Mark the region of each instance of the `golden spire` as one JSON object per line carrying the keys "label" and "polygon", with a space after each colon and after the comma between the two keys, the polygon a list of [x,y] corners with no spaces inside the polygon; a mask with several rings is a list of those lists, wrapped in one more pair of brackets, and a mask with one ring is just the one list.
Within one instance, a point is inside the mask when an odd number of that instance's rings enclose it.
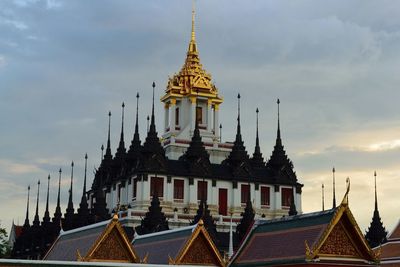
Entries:
{"label": "golden spire", "polygon": [[218,90],[213,83],[211,79],[211,74],[205,70],[200,62],[200,59],[197,47],[195,29],[195,0],[192,0],[191,36],[186,56],[185,61],[180,71],[169,78],[166,90],[166,94],[160,99],[164,102],[168,102],[170,98],[173,98],[187,96],[195,96],[198,89],[200,95],[206,95],[213,103],[218,105],[222,103],[222,99],[218,94]]}
{"label": "golden spire", "polygon": [[193,42],[195,42],[195,0],[193,0],[192,5],[192,25],[191,40]]}

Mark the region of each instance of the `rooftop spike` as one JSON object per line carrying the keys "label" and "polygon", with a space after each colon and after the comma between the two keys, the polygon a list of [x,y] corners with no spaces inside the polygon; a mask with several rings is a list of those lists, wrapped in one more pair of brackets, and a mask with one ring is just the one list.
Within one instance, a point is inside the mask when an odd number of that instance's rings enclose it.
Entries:
{"label": "rooftop spike", "polygon": [[40,180],[38,180],[37,186],[38,184],[37,191],[37,198],[36,207],[36,211],[33,223],[34,226],[39,226],[40,224],[38,212],[39,198],[40,184]]}
{"label": "rooftop spike", "polygon": [[126,150],[124,140],[124,111],[125,105],[123,101],[122,105],[122,109],[121,124],[121,133],[120,137],[119,146],[117,150],[116,157],[121,157],[125,154]]}
{"label": "rooftop spike", "polygon": [[259,144],[259,133],[258,129],[259,123],[259,110],[260,109],[256,108],[256,142],[255,149],[253,155],[252,162],[255,167],[260,167],[264,166],[264,159],[263,159]]}
{"label": "rooftop spike", "polygon": [[75,224],[74,217],[73,197],[73,173],[74,163],[72,160],[71,167],[71,177],[69,193],[69,199],[68,204],[65,215],[64,214],[65,220],[63,226],[64,231],[65,230],[68,230],[73,229]]}
{"label": "rooftop spike", "polygon": [[88,157],[86,152],[85,157],[85,162],[84,179],[83,190],[81,200],[78,211],[78,217],[77,226],[84,226],[89,224],[89,212],[86,194],[86,189],[87,169],[87,161]]}
{"label": "rooftop spike", "polygon": [[195,1],[193,0],[192,5],[192,24],[191,37],[191,41],[195,42]]}
{"label": "rooftop spike", "polygon": [[387,232],[383,224],[379,213],[377,199],[376,172],[375,170],[374,174],[374,178],[375,200],[375,208],[373,214],[372,220],[365,236],[367,240],[371,247],[372,248],[376,247],[386,242],[387,240],[386,235],[387,237]]}
{"label": "rooftop spike", "polygon": [[280,146],[281,144],[281,139],[280,124],[280,101],[278,97],[277,102],[278,115],[277,128],[277,145],[279,141]]}
{"label": "rooftop spike", "polygon": [[60,204],[60,197],[61,179],[62,170],[60,167],[59,172],[58,190],[57,199],[57,204],[54,215],[53,220],[54,223],[58,226],[62,216]]}
{"label": "rooftop spike", "polygon": [[25,227],[23,228],[28,228],[30,227],[29,218],[29,207],[30,191],[30,185],[28,185],[27,203],[26,214],[26,216],[25,221],[23,226]]}
{"label": "rooftop spike", "polygon": [[111,118],[111,111],[109,111],[108,115],[109,119],[108,126],[108,134],[107,145],[106,152],[104,158],[107,159],[111,160],[112,158],[110,137]]}
{"label": "rooftop spike", "polygon": [[67,214],[68,213],[68,209],[73,215],[74,210],[73,205],[73,175],[74,163],[72,160],[71,165],[71,176],[70,183],[69,198],[67,210]]}
{"label": "rooftop spike", "polygon": [[133,155],[137,155],[140,149],[141,143],[139,135],[138,117],[139,97],[139,93],[137,93],[136,98],[136,117],[135,126],[135,130],[131,144],[128,154],[129,154],[131,159],[133,157],[137,158]]}
{"label": "rooftop spike", "polygon": [[335,188],[335,168],[334,166],[332,170],[333,186],[333,208],[336,208],[336,203]]}
{"label": "rooftop spike", "polygon": [[154,81],[153,80],[152,87],[152,111],[151,118],[150,131],[152,131],[154,127],[154,132],[155,130],[155,124],[154,107],[154,101],[155,87],[156,85]]}
{"label": "rooftop spike", "polygon": [[102,144],[101,147],[101,162],[103,160],[104,152],[104,144]]}
{"label": "rooftop spike", "polygon": [[47,224],[48,223],[50,222],[49,207],[49,191],[50,177],[50,173],[48,176],[47,196],[46,201],[46,208],[45,213],[43,219],[43,223]]}

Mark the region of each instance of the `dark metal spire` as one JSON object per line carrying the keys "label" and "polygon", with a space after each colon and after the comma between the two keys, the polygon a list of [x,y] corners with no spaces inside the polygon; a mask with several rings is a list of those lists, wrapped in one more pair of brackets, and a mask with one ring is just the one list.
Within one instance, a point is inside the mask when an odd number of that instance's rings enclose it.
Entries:
{"label": "dark metal spire", "polygon": [[252,161],[253,166],[258,167],[263,167],[264,165],[264,160],[260,149],[259,140],[259,133],[258,129],[259,123],[259,110],[260,109],[256,108],[256,142],[255,149],[253,154]]}
{"label": "dark metal spire", "polygon": [[147,119],[147,132],[149,132],[149,124],[150,118],[148,114]]}
{"label": "dark metal spire", "polygon": [[117,148],[116,157],[119,158],[123,157],[126,152],[126,150],[124,140],[124,111],[125,105],[123,101],[122,105],[122,109],[121,124],[121,134],[120,136],[119,147]]}
{"label": "dark metal spire", "polygon": [[236,140],[239,140],[239,137],[241,141],[241,134],[240,117],[240,97],[241,99],[240,92],[237,97],[238,99],[238,110],[237,123],[237,127]]}
{"label": "dark metal spire", "polygon": [[281,135],[280,128],[280,101],[278,97],[277,102],[278,114],[277,131],[277,138],[276,142],[277,146],[279,143],[282,147]]}
{"label": "dark metal spire", "polygon": [[378,208],[377,197],[376,174],[376,170],[374,173],[374,178],[375,200],[375,208],[373,214],[372,220],[368,230],[365,236],[371,247],[372,248],[376,247],[386,242],[387,231],[383,225],[379,212]]}
{"label": "dark metal spire", "polygon": [[111,119],[111,112],[110,110],[108,114],[109,118],[108,129],[108,134],[107,145],[106,152],[104,158],[110,160],[112,159],[111,147],[110,136]]}
{"label": "dark metal spire", "polygon": [[72,160],[71,167],[71,176],[70,183],[69,198],[67,210],[67,213],[74,213],[73,200],[73,173],[74,163]]}
{"label": "dark metal spire", "polygon": [[336,208],[336,203],[335,188],[335,168],[334,166],[332,170],[333,178],[333,208]]}
{"label": "dark metal spire", "polygon": [[39,226],[40,224],[38,212],[39,198],[40,184],[40,180],[38,180],[37,186],[38,184],[37,194],[36,211],[33,223],[34,226]]}
{"label": "dark metal spire", "polygon": [[29,218],[29,207],[30,191],[30,184],[28,187],[27,201],[26,216],[25,221],[23,226],[25,227],[23,228],[28,228],[30,227]]}
{"label": "dark metal spire", "polygon": [[155,124],[154,107],[154,102],[155,86],[156,86],[154,81],[153,80],[152,86],[153,90],[152,91],[152,111],[151,118],[150,131],[155,131]]}
{"label": "dark metal spire", "polygon": [[[153,82],[152,85],[153,94],[152,97],[152,108],[151,121],[149,130],[147,134],[146,140],[144,144],[143,151],[146,156],[144,157],[153,157],[154,155],[158,155],[164,159],[165,157],[165,152],[160,142],[156,129],[155,121],[154,106],[155,82]],[[152,163],[156,163],[152,159],[148,158],[148,162],[144,164],[149,166],[152,165],[151,167],[156,167]]]}
{"label": "dark metal spire", "polygon": [[48,223],[50,222],[49,207],[49,191],[50,177],[50,173],[48,176],[47,196],[46,201],[46,208],[45,213],[43,219],[43,223],[47,224]]}
{"label": "dark metal spire", "polygon": [[85,162],[84,179],[83,190],[81,200],[78,211],[78,219],[79,219],[77,223],[80,226],[84,226],[88,224],[89,222],[89,212],[87,200],[86,191],[87,170],[87,161],[88,157],[86,153],[85,155]]}
{"label": "dark metal spire", "polygon": [[139,93],[137,93],[136,98],[136,115],[135,126],[135,130],[131,144],[131,145],[128,152],[128,157],[131,159],[136,159],[140,149],[141,145],[141,143],[139,133],[138,117],[139,107]]}
{"label": "dark metal spire", "polygon": [[60,195],[61,181],[61,177],[62,171],[60,167],[59,172],[58,190],[57,199],[57,204],[54,215],[53,222],[57,224],[55,225],[59,225],[59,221],[61,220],[62,214],[60,204]]}

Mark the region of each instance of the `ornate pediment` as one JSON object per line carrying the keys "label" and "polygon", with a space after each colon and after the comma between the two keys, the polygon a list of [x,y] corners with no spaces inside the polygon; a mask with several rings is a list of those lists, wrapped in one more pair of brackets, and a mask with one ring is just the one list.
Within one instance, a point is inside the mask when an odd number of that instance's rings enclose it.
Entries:
{"label": "ornate pediment", "polygon": [[321,247],[318,254],[321,255],[338,256],[342,257],[343,256],[361,258],[361,257],[356,248],[354,242],[346,231],[341,222],[339,222],[332,230],[326,240]]}
{"label": "ornate pediment", "polygon": [[78,261],[103,261],[120,262],[137,263],[141,261],[134,251],[130,242],[118,220],[118,216],[115,214],[113,218],[106,228],[102,233],[97,239],[89,250],[86,255],[81,255],[79,251],[77,251],[77,255]]}

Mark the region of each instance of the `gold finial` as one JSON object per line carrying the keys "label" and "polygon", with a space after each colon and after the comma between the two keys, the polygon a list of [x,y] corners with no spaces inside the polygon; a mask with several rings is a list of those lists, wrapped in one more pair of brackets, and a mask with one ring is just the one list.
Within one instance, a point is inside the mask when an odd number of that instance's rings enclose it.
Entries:
{"label": "gold finial", "polygon": [[195,0],[193,0],[192,3],[192,24],[191,39],[193,41],[195,41]]}

